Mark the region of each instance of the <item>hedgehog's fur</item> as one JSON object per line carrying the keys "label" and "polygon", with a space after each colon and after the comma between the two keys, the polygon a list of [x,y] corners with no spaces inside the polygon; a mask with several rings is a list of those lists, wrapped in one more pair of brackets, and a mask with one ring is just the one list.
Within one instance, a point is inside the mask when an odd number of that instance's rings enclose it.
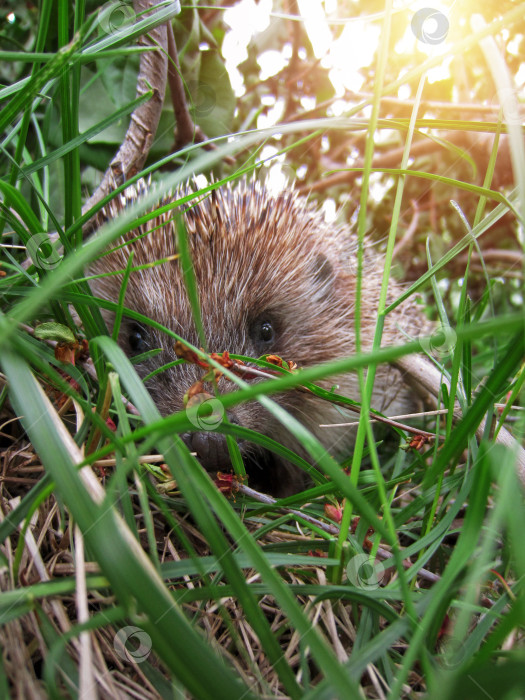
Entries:
{"label": "hedgehog's fur", "polygon": [[[354,317],[357,250],[355,237],[345,228],[326,223],[321,213],[290,190],[273,196],[261,184],[241,182],[237,187],[223,186],[186,209],[184,216],[199,294],[203,324],[209,351],[233,353],[255,357],[272,352],[303,367],[355,353]],[[172,260],[153,268],[132,272],[126,292],[125,305],[166,326],[193,344],[199,346],[178,260]],[[90,270],[93,275],[125,268],[131,247],[134,267],[176,254],[176,224],[171,211],[128,234],[127,239],[150,230],[150,234],[95,261]],[[335,456],[347,454],[355,434],[347,428],[318,428],[319,424],[342,422],[341,414],[334,406],[303,392],[293,391],[274,398],[307,426]],[[281,460],[243,442],[241,450],[249,459],[254,482],[279,495],[295,490],[302,480]],[[147,384],[162,415],[182,409],[183,394],[204,372],[191,364],[168,369]],[[361,333],[363,350],[371,349],[383,266],[382,258],[372,250],[366,250],[361,307]],[[373,407],[391,414],[408,411],[413,405],[412,395],[398,371],[389,366],[379,366],[376,374]],[[255,401],[235,408],[229,418],[245,426],[262,432],[307,457],[283,425]],[[407,302],[384,320],[383,345],[404,339],[400,327],[415,335],[423,321],[413,302]],[[162,347],[162,353],[138,366],[142,376],[175,358],[172,339],[151,328],[143,329],[143,349]],[[209,467],[226,469],[224,444],[214,433],[194,437],[193,444]],[[117,301],[122,277],[118,275],[93,280],[90,287],[102,298]],[[113,199],[101,215],[100,221],[115,217],[146,186],[142,184]],[[327,388],[337,381],[338,392],[359,401],[357,375],[351,373],[323,383]],[[137,325],[124,318],[118,342],[128,354],[133,354],[129,342]],[[270,322],[276,335],[270,345],[258,336],[263,322]],[[223,379],[218,387],[224,392],[235,388]],[[393,298],[400,291],[394,282],[391,288]],[[176,194],[176,200],[190,191]]]}

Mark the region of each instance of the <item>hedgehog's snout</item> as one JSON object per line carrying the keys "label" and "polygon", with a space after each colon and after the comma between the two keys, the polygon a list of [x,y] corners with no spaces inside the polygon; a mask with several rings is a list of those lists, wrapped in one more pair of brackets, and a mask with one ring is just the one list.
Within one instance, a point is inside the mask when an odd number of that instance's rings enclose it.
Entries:
{"label": "hedgehog's snout", "polygon": [[224,470],[231,466],[231,463],[225,437],[219,433],[208,431],[203,432],[187,433],[182,436],[185,443],[190,450],[195,453],[200,462],[207,471],[213,471]]}
{"label": "hedgehog's snout", "polygon": [[[231,468],[231,461],[225,435],[216,430],[222,419],[218,413],[214,418],[213,413],[209,418],[207,429],[196,432],[188,432],[183,434],[182,438],[188,448],[193,452],[195,452],[197,457],[206,470],[211,471],[216,471]],[[227,411],[227,418],[230,423],[239,424],[240,422],[237,417],[233,412]],[[242,445],[242,441],[239,441],[239,445]]]}

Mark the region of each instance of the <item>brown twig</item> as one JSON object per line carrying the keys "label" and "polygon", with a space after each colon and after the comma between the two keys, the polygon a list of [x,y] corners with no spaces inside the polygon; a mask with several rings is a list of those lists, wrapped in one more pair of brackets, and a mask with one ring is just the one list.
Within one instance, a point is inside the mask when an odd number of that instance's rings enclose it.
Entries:
{"label": "brown twig", "polygon": [[[463,102],[459,103],[455,103],[433,100],[422,100],[419,104],[419,112],[422,113],[426,110],[438,112],[454,112],[493,115],[497,116],[500,110],[500,104],[487,105],[475,104]],[[384,96],[380,98],[381,105],[391,105],[403,108],[407,108],[411,111],[416,102],[413,98],[400,98],[389,96]],[[366,100],[370,105],[375,97],[370,93],[358,92],[352,92],[351,97]]]}
{"label": "brown twig", "polygon": [[407,247],[416,233],[419,221],[419,208],[416,200],[411,200],[411,204],[413,211],[413,215],[410,224],[402,238],[396,243],[392,255],[393,259],[397,258],[402,250]]}
{"label": "brown twig", "polygon": [[[299,518],[331,535],[338,536],[340,532],[340,528],[336,525],[322,521],[299,510],[286,508],[281,509]],[[239,481],[237,488],[238,492],[250,497],[257,501],[267,505],[275,505],[278,500],[252,489]],[[439,576],[422,568],[417,572],[421,577],[433,583],[439,580]],[[390,552],[380,547],[377,551],[378,558],[385,560],[394,557]],[[406,559],[403,563],[404,568],[409,569],[413,563]]]}
{"label": "brown twig", "polygon": [[[152,96],[147,102],[142,104],[132,113],[129,126],[122,144],[107,169],[99,186],[83,207],[83,214],[88,212],[106,196],[114,188],[115,182],[119,184],[142,169],[154,139],[159,122],[165,94],[167,71],[167,25],[163,24],[156,27],[140,38],[139,43],[152,48],[152,50],[141,53],[136,95],[140,98],[152,90]],[[134,0],[134,13],[143,15],[155,4],[154,0]],[[93,224],[89,221],[84,228],[84,235],[91,231]]]}
{"label": "brown twig", "polygon": [[173,108],[176,120],[176,131],[175,150],[178,150],[190,143],[201,143],[207,138],[202,131],[193,121],[189,112],[184,85],[181,72],[177,49],[172,26],[170,24],[167,29],[167,42],[169,59],[167,74]]}
{"label": "brown twig", "polygon": [[[471,260],[476,261],[482,260],[487,263],[490,262],[492,263],[507,264],[517,268],[522,272],[523,264],[523,253],[518,250],[488,249],[482,251],[481,257],[478,252],[474,251],[471,254]],[[467,254],[459,257],[462,262],[466,262],[467,258]]]}
{"label": "brown twig", "polygon": [[[431,398],[435,403],[440,393],[442,384],[450,385],[441,372],[428,358],[418,355],[409,355],[396,360],[394,364],[402,371],[422,398],[427,400]],[[505,428],[501,427],[496,438],[496,443],[504,445],[514,451],[516,456],[516,473],[521,484],[525,490],[525,450]],[[483,419],[476,430],[476,436],[480,441],[485,434],[486,419]],[[454,407],[454,420],[459,420],[463,418],[463,413],[457,400]]]}
{"label": "brown twig", "polygon": [[[475,159],[480,172],[484,172],[485,166],[489,159],[493,143],[494,133],[472,133],[458,130],[445,132],[439,135],[441,140],[464,149]],[[352,183],[356,179],[362,175],[361,170],[364,166],[364,159],[358,158],[352,167],[357,170],[343,169],[315,183],[297,189],[298,193],[305,195],[314,192],[320,192],[335,186]],[[508,183],[512,177],[508,139],[503,133],[500,138],[496,171],[496,178],[499,185]],[[404,153],[404,147],[399,147],[384,153],[377,153],[372,160],[372,167],[378,169],[399,167]],[[430,139],[413,142],[410,153],[412,159],[444,150],[442,144]]]}
{"label": "brown twig", "polygon": [[[98,377],[93,362],[90,357],[78,359],[76,364],[82,367],[92,379],[98,382]],[[126,410],[131,414],[139,416],[140,414],[136,407],[127,399],[122,394],[121,398]],[[30,335],[33,337],[35,333],[34,328],[26,324],[20,324],[20,327]],[[41,342],[45,342],[48,346],[54,350],[57,345],[57,341],[49,339],[41,340]]]}
{"label": "brown twig", "polygon": [[[275,379],[284,375],[280,372],[267,368],[262,369],[232,360],[228,354],[227,359],[227,368],[241,378],[246,379],[260,378],[265,379]],[[435,434],[399,422],[391,418],[385,417],[371,411],[369,414],[372,419],[394,428],[397,428],[416,435],[429,439],[435,439]],[[318,396],[318,398],[329,402],[358,414],[361,412],[361,406],[357,406],[332,398]],[[204,362],[194,353],[190,351],[182,357],[187,361],[197,364],[207,370],[210,368],[208,363]],[[313,393],[310,389],[302,385],[297,385],[296,390],[311,394]],[[218,356],[215,360],[221,360]]]}
{"label": "brown twig", "polygon": [[[170,89],[171,99],[176,120],[174,151],[180,150],[190,143],[202,143],[205,150],[214,150],[218,147],[213,143],[207,143],[208,137],[197,124],[193,121],[188,108],[188,102],[186,98],[186,92],[182,77],[176,44],[172,26],[170,23],[167,29],[168,51],[169,59],[167,76]],[[224,160],[232,166],[235,162],[235,158],[225,155]]]}

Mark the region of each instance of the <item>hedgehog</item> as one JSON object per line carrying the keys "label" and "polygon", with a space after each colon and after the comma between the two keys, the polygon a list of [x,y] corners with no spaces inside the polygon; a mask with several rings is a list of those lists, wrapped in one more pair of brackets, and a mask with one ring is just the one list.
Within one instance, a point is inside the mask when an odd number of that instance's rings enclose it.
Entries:
{"label": "hedgehog", "polygon": [[[305,367],[355,354],[355,317],[357,265],[357,238],[348,226],[328,223],[320,209],[290,189],[274,195],[257,180],[220,187],[184,206],[183,215],[198,290],[203,327],[209,352],[237,354],[256,358],[271,354]],[[128,244],[108,252],[92,263],[89,273],[97,276],[125,269],[132,250],[134,267],[167,258],[165,263],[132,272],[126,290],[124,305],[165,326],[196,347],[200,346],[177,252],[177,226],[173,211],[158,216],[125,236]],[[349,455],[356,432],[346,426],[325,428],[319,425],[343,423],[340,409],[309,393],[293,390],[272,397],[306,426],[335,458]],[[245,440],[239,444],[251,485],[277,496],[287,496],[305,485],[304,473],[280,457]],[[153,328],[124,317],[117,342],[130,358],[156,348],[161,352],[136,365],[141,377],[176,359],[173,339]],[[203,369],[191,364],[178,364],[148,379],[147,386],[162,416],[182,410],[186,391],[203,377]],[[361,309],[361,342],[363,352],[372,348],[384,260],[375,249],[365,248]],[[391,415],[410,412],[416,400],[399,370],[387,364],[377,367],[372,408]],[[271,437],[311,462],[312,461],[283,424],[255,400],[228,410],[228,420]],[[227,471],[231,463],[225,439],[219,432],[208,430],[183,435],[185,441],[208,471]],[[383,346],[404,340],[408,331],[413,336],[425,324],[415,301],[409,300],[384,319]],[[115,217],[149,186],[140,182],[113,199],[99,215],[99,223]],[[96,296],[115,302],[119,299],[122,274],[94,278],[90,283]],[[359,386],[355,371],[319,383],[325,388],[337,387],[337,392],[359,402]],[[220,392],[235,390],[236,386],[223,377],[217,385]],[[160,202],[174,201],[193,192],[189,186]],[[388,293],[393,300],[402,289],[392,280]],[[111,328],[111,313],[105,315]]]}

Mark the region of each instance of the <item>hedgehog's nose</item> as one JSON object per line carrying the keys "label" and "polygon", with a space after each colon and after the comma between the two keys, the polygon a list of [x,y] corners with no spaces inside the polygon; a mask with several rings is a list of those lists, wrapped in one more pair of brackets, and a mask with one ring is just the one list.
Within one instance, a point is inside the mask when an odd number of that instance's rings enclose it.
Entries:
{"label": "hedgehog's nose", "polygon": [[231,463],[225,437],[221,434],[210,431],[190,434],[190,443],[189,448],[196,453],[198,459],[205,468],[210,471],[216,471],[228,468]]}
{"label": "hedgehog's nose", "polygon": [[[186,433],[181,436],[187,446],[191,451],[196,453],[197,457],[206,470],[211,471],[217,471],[223,469],[231,468],[231,461],[227,445],[225,436],[212,429],[196,432]],[[228,419],[230,423],[240,424],[238,419],[228,411]]]}

